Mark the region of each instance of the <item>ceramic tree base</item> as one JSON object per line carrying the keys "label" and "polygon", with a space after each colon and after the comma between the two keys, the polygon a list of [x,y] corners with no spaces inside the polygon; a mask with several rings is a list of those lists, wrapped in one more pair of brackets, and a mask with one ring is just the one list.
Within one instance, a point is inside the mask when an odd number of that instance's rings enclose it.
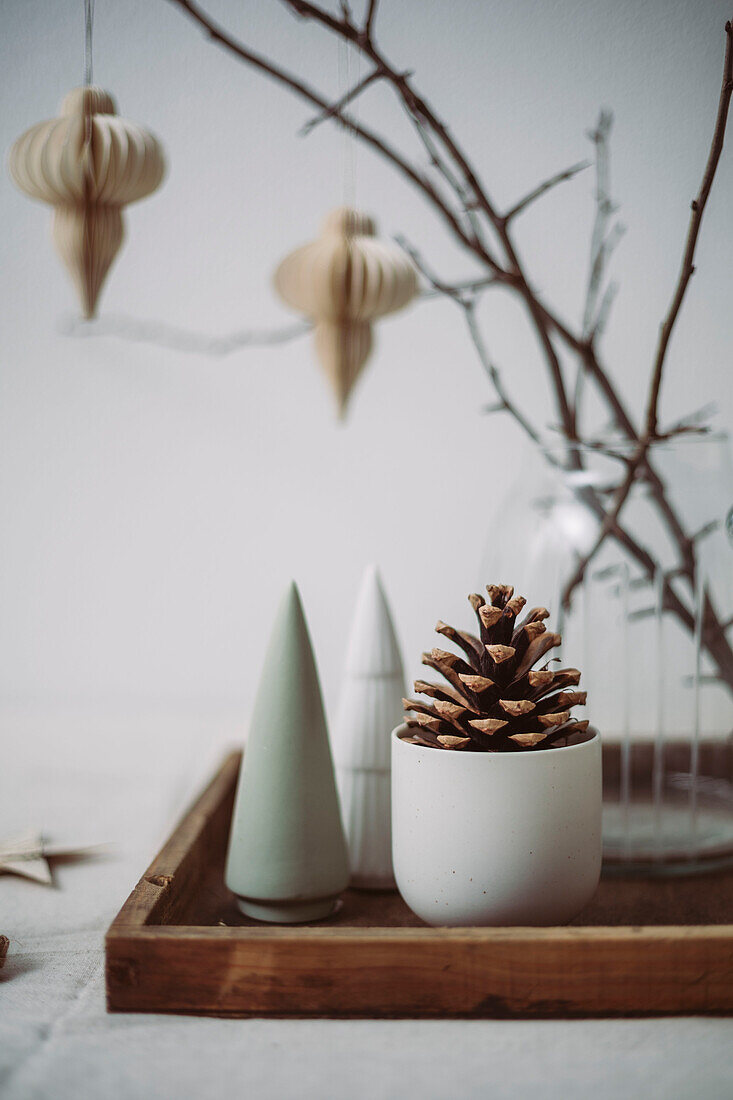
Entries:
{"label": "ceramic tree base", "polygon": [[339,895],[330,898],[301,902],[295,902],[289,903],[280,901],[272,903],[259,902],[241,898],[237,898],[237,906],[242,914],[252,919],[264,922],[282,924],[298,924],[325,919],[336,913],[339,903]]}

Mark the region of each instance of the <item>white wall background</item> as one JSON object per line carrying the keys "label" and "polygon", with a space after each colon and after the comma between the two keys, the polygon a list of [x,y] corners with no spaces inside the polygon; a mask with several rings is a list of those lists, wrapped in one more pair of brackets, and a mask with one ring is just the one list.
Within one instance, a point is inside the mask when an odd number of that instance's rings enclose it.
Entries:
{"label": "white wall background", "polygon": [[[76,307],[70,284],[49,243],[49,211],[18,193],[5,175],[0,182],[0,527],[0,681],[8,730],[20,713],[195,714],[214,738],[222,725],[246,723],[274,606],[291,575],[301,584],[330,712],[335,705],[352,600],[365,563],[379,561],[392,601],[410,672],[416,674],[437,617],[459,622],[466,614],[465,594],[487,580],[481,564],[501,555],[503,490],[523,449],[512,422],[479,414],[489,395],[459,318],[448,303],[423,303],[378,328],[379,348],[355,396],[348,424],[340,427],[306,341],[215,359],[102,336],[80,340],[62,333]],[[397,65],[410,69],[477,161],[499,205],[510,203],[545,176],[587,155],[585,134],[603,104],[614,109],[613,188],[627,232],[613,266],[621,287],[605,352],[631,404],[639,409],[657,330],[677,274],[691,198],[699,185],[717,104],[728,3],[717,0],[552,0],[442,0],[382,0],[378,36]],[[225,56],[164,0],[97,0],[94,78],[116,95],[121,113],[154,129],[166,147],[170,172],[162,190],[128,213],[128,241],[108,280],[101,310],[217,334],[289,321],[270,289],[270,272],[283,253],[314,235],[326,210],[344,199],[344,139],[325,124],[305,140],[295,135],[310,113],[303,103]],[[732,423],[731,338],[733,154],[724,154],[699,246],[698,267],[672,348],[662,409],[668,419],[715,398],[723,427]],[[81,81],[82,0],[1,0],[2,148],[34,122],[53,115],[64,92]],[[588,173],[555,192],[521,221],[520,242],[537,287],[574,321],[580,315],[593,210],[593,179]],[[249,43],[299,69],[334,95],[340,90],[336,43],[290,17],[274,0],[209,0],[208,10]],[[366,151],[358,151],[356,202],[375,214],[385,236],[401,230],[447,275],[469,274],[438,223],[392,171]],[[502,294],[487,298],[482,315],[490,345],[520,403],[547,421],[537,350],[516,309]],[[374,88],[361,101],[361,115],[405,142],[412,140],[385,90]]]}

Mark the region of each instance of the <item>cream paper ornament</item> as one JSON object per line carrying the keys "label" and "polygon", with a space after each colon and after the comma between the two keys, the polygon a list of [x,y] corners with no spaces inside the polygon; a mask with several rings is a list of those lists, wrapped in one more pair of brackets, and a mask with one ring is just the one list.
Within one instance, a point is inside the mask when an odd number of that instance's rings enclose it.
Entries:
{"label": "cream paper ornament", "polygon": [[72,90],[62,101],[59,117],[32,126],[10,147],[9,174],[20,189],[33,198],[54,206],[53,239],[57,250],[74,281],[86,319],[93,318],[102,284],[124,238],[122,207],[145,197],[159,186],[166,167],[161,147],[153,135],[139,126],[117,116],[113,96],[99,87],[87,85]]}
{"label": "cream paper ornament", "polygon": [[418,292],[416,272],[409,258],[398,248],[377,239],[375,223],[369,216],[349,208],[339,208],[327,215],[320,238],[290,253],[279,265],[274,276],[275,289],[285,303],[313,320],[315,350],[335,394],[339,415],[344,415],[351,391],[370,354],[372,346],[372,321],[404,308]]}

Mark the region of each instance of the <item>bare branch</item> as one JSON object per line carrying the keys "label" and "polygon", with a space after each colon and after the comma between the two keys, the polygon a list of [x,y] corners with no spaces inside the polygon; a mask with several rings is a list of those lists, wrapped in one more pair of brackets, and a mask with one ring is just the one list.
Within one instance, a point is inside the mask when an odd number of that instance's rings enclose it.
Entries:
{"label": "bare branch", "polygon": [[[440,288],[431,283],[429,288],[422,291],[420,297],[424,300],[430,300],[440,297],[452,297],[463,294],[468,294],[475,298],[485,290],[493,286],[502,286],[504,281],[494,276],[451,283],[441,283]],[[399,241],[400,237],[394,238]]]}
{"label": "bare branch", "polygon": [[604,517],[592,546],[587,552],[578,559],[575,569],[565,584],[561,601],[564,608],[569,609],[572,594],[577,586],[583,581],[588,567],[593,560],[608,536],[616,529],[618,519],[638,474],[638,466],[633,463],[629,463],[626,476],[616,491],[610,508]]}
{"label": "bare branch", "polygon": [[79,338],[100,337],[114,337],[134,342],[151,344],[181,352],[219,357],[224,357],[244,348],[277,346],[298,339],[312,330],[311,322],[301,321],[278,328],[259,330],[244,330],[224,336],[210,336],[151,320],[136,319],[120,314],[105,314],[101,319],[90,322],[80,320],[76,317],[60,325],[60,331],[65,335]]}
{"label": "bare branch", "polygon": [[703,434],[707,434],[712,430],[710,420],[718,413],[718,408],[715,402],[709,402],[675,422],[665,431],[657,434],[656,439],[660,440],[673,438],[678,435],[689,432]]}
{"label": "bare branch", "polygon": [[425,297],[443,296],[455,300],[462,305],[467,295],[472,297],[492,285],[502,285],[502,280],[493,276],[450,283],[439,278],[435,272],[431,270],[427,263],[417,249],[402,234],[396,234],[394,238],[396,243],[409,255],[416,269],[422,274],[431,289],[423,293]]}
{"label": "bare branch", "polygon": [[[574,588],[582,582],[586,569],[608,535],[614,532],[621,511],[642,467],[651,474],[648,456],[650,446],[657,438],[657,410],[664,363],[669,340],[690,278],[694,271],[693,258],[703,213],[712,185],[723,144],[730,100],[733,89],[733,27],[729,21],[726,25],[726,46],[723,78],[713,139],[699,195],[692,203],[692,212],[682,268],[673,301],[667,318],[663,324],[651,382],[645,434],[640,438],[635,454],[629,464],[627,475],[617,492],[610,508],[603,518],[596,540],[588,553],[579,559],[576,568],[566,584],[563,595],[563,604],[567,607]],[[713,529],[709,524],[694,536],[688,538],[678,525],[680,545],[688,563],[690,579],[694,578],[694,544]],[[666,513],[671,512],[660,482],[652,477],[652,492],[659,503],[662,497]],[[720,634],[720,627],[710,606],[710,614]]]}
{"label": "bare branch", "polygon": [[329,12],[305,0],[283,0],[284,4],[297,15],[305,19],[312,18],[320,22],[333,32],[356,41],[359,35],[358,29],[352,21],[350,9],[341,7],[342,17],[340,21]]}
{"label": "bare branch", "polygon": [[[326,97],[295,76],[245,46],[211,20],[193,0],[167,0],[181,9],[216,43],[241,60],[282,84],[322,111],[330,111],[333,106]],[[417,167],[408,161],[381,137],[344,112],[336,110],[330,116],[348,129],[402,172],[428,200],[430,205],[439,212],[458,238],[471,250],[475,250],[475,242],[467,236],[456,215],[438,194],[428,179],[423,176]],[[326,13],[320,13],[325,23],[338,31],[345,27],[353,29],[347,20],[340,22]],[[287,0],[288,6],[299,12],[300,7],[312,7],[293,0]],[[352,42],[357,40],[355,30],[347,35]]]}
{"label": "bare branch", "polygon": [[594,325],[594,317],[605,268],[611,250],[606,247],[608,226],[615,209],[610,192],[610,155],[609,142],[613,121],[612,112],[601,109],[596,128],[588,134],[595,148],[596,185],[595,194],[596,210],[591,239],[589,276],[585,302],[582,329],[584,335],[587,339]]}
{"label": "bare branch", "polygon": [[369,0],[364,28],[364,32],[365,39],[370,43],[375,19],[377,14],[378,0]]}
{"label": "bare branch", "polygon": [[300,131],[301,136],[307,136],[319,125],[326,120],[338,117],[346,106],[353,101],[368,87],[384,74],[379,68],[376,68],[360,81],[339,100],[332,105],[315,116],[304,124]]}
{"label": "bare branch", "polygon": [[733,90],[733,25],[730,21],[725,24],[726,44],[723,78],[712,141],[699,193],[691,204],[691,215],[679,279],[668,313],[661,327],[659,341],[654,363],[646,419],[646,434],[649,439],[655,438],[657,430],[658,408],[664,365],[671,335],[690,280],[694,272],[694,258],[697,240],[703,216],[723,147],[731,94]]}
{"label": "bare branch", "polygon": [[[695,201],[679,287],[661,334],[652,380],[646,430],[638,430],[606,366],[601,361],[593,341],[605,322],[612,291],[606,291],[589,332],[575,332],[535,292],[512,237],[511,226],[495,207],[468,156],[443,121],[416,88],[411,76],[390,65],[375,43],[372,30],[376,4],[370,2],[364,27],[355,25],[349,5],[342,4],[340,16],[305,0],[282,0],[294,14],[315,21],[341,39],[354,45],[376,67],[384,67],[384,78],[398,96],[445,187],[441,190],[419,167],[377,133],[355,121],[342,107],[328,115],[383,157],[409,181],[447,225],[456,240],[485,270],[521,299],[543,353],[567,450],[567,470],[581,472],[584,466],[575,405],[570,403],[555,340],[559,340],[579,358],[581,369],[593,380],[621,435],[635,448],[626,468],[644,477],[651,497],[680,554],[680,569],[693,586],[696,569],[695,543],[687,533],[649,456],[649,445],[656,437],[656,411],[666,348],[691,273],[695,242],[722,145],[731,91],[731,27],[727,23],[725,72],[713,142],[700,194]],[[196,22],[216,43],[298,94],[324,113],[335,106],[303,81],[244,46],[211,21],[192,0],[170,0]],[[733,649],[711,607],[706,613],[702,639],[725,681],[733,688]],[[618,515],[607,533],[630,555],[648,577],[654,576],[658,567],[652,554],[621,524]],[[591,484],[576,490],[576,496],[603,525],[619,502],[608,510]],[[673,612],[687,630],[694,630],[695,617],[668,582],[664,591],[665,607]],[[474,314],[475,294],[442,284],[470,319]],[[487,242],[484,226],[494,235],[504,256],[498,256]],[[485,352],[481,359],[481,332],[476,350],[490,379],[492,365]]]}
{"label": "bare branch", "polygon": [[619,286],[617,282],[613,281],[607,285],[605,290],[589,337],[594,341],[600,337],[605,331],[607,326],[612,306],[618,293]]}
{"label": "bare branch", "polygon": [[591,165],[589,161],[582,161],[544,181],[517,203],[503,215],[504,222],[508,223],[520,214],[534,202],[560,183],[571,179]]}
{"label": "bare branch", "polygon": [[[465,185],[441,153],[428,128],[415,109],[406,103],[405,108],[406,114],[427,154],[430,166],[439,174],[459,201],[462,215],[467,221],[474,241],[485,257],[493,271],[500,275],[505,279],[509,278],[489,248],[476,215],[476,201]],[[405,73],[403,77],[407,78],[410,74]]]}
{"label": "bare branch", "polygon": [[658,432],[655,438],[655,442],[666,441],[670,441],[685,435],[708,435],[711,431],[710,425],[682,425],[665,431]]}
{"label": "bare branch", "polygon": [[[285,4],[301,15],[315,20],[331,31],[353,42],[375,63],[383,65],[388,79],[397,92],[409,113],[419,120],[442,146],[462,177],[460,197],[469,213],[475,209],[484,213],[500,240],[508,261],[507,281],[512,283],[523,300],[546,359],[559,415],[569,440],[576,437],[574,417],[567,395],[561,365],[540,305],[532,291],[523,270],[518,253],[503,218],[494,206],[466,154],[426,100],[415,89],[410,79],[394,69],[371,41],[367,41],[348,20],[336,20],[329,12],[306,0],[284,0]],[[469,246],[498,272],[500,268],[488,253],[479,236],[474,233]],[[467,235],[461,234],[465,243]]]}
{"label": "bare branch", "polygon": [[[513,418],[532,442],[544,450],[540,434],[509,397],[498,370],[491,360],[477,321],[474,302],[464,302],[462,306],[466,319],[468,330],[482,366],[497,394],[503,410]],[[557,461],[547,454],[548,461],[554,465]]]}
{"label": "bare branch", "polygon": [[701,541],[720,528],[720,521],[716,519],[710,521],[705,524],[691,536],[693,542],[697,542]]}
{"label": "bare branch", "polygon": [[[616,209],[610,195],[610,153],[609,142],[613,121],[612,112],[601,110],[595,129],[587,135],[594,144],[595,156],[595,204],[596,208],[591,238],[589,271],[582,320],[582,339],[591,349],[596,338],[604,330],[615,294],[615,284],[610,284],[603,293],[599,307],[598,303],[610,257],[624,230],[617,224],[609,230],[610,220]],[[585,358],[581,355],[576,373],[573,400],[573,408],[576,425],[579,426],[587,365]]]}
{"label": "bare branch", "polygon": [[599,243],[591,264],[588,289],[583,320],[583,328],[586,338],[591,339],[598,330],[598,320],[600,312],[598,301],[606,270],[612,254],[625,232],[625,227],[619,223],[615,223],[611,228],[608,233]]}
{"label": "bare branch", "polygon": [[[459,194],[469,215],[476,210],[483,211],[500,240],[508,261],[508,271],[504,270],[503,276],[508,285],[512,285],[523,299],[547,362],[559,414],[569,440],[575,437],[574,419],[568,400],[561,366],[539,303],[532,291],[523,270],[518,253],[510,236],[509,227],[490,201],[474,169],[448,130],[422,96],[417,93],[408,79],[395,81],[395,86],[409,112],[420,120],[441,143],[456,165],[462,177],[459,187]],[[487,250],[473,219],[472,224],[477,242],[485,254]],[[501,269],[492,258],[491,267],[499,274]]]}
{"label": "bare branch", "polygon": [[475,295],[471,286],[451,285],[439,279],[428,267],[419,252],[404,238],[398,238],[400,245],[411,258],[416,267],[436,292],[456,302],[463,311],[470,336],[475,348],[480,362],[500,401],[490,411],[502,411],[509,414],[533,443],[544,450],[540,434],[510,398],[497,368],[491,359],[477,320],[475,309],[476,304]]}

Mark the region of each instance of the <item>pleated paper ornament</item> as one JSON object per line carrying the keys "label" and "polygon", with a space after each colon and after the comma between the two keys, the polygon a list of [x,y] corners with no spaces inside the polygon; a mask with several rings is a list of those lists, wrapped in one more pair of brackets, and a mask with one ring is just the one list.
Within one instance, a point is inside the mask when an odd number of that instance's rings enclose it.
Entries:
{"label": "pleated paper ornament", "polygon": [[403,721],[404,671],[399,647],[386,597],[376,567],[371,565],[364,574],[356,606],[349,643],[337,719],[334,728],[334,751],[344,824],[349,850],[352,886],[371,889],[395,888],[391,851],[390,734]]}
{"label": "pleated paper ornament", "polygon": [[60,117],[36,124],[16,140],[9,153],[9,174],[20,189],[33,198],[54,206],[53,239],[57,250],[75,283],[85,318],[93,318],[102,284],[124,238],[122,207],[149,195],[162,181],[165,166],[162,150],[152,134],[135,124],[117,116],[113,97],[99,87],[87,85],[72,90],[61,103]]}
{"label": "pleated paper ornament", "polygon": [[369,216],[348,208],[339,208],[330,213],[317,240],[294,251],[281,262],[274,276],[275,288],[285,303],[313,320],[315,351],[335,394],[339,416],[344,415],[351,391],[369,356],[372,346],[372,321],[404,308],[417,293],[417,277],[410,259],[396,247],[378,240],[374,221]]}
{"label": "pleated paper ornament", "polygon": [[226,885],[236,895],[241,912],[256,919],[280,923],[294,923],[324,918],[334,911],[338,897],[348,884],[348,856],[341,822],[335,776],[317,671],[298,589],[293,582],[285,593],[269,643],[242,764],[232,822],[226,868]]}

